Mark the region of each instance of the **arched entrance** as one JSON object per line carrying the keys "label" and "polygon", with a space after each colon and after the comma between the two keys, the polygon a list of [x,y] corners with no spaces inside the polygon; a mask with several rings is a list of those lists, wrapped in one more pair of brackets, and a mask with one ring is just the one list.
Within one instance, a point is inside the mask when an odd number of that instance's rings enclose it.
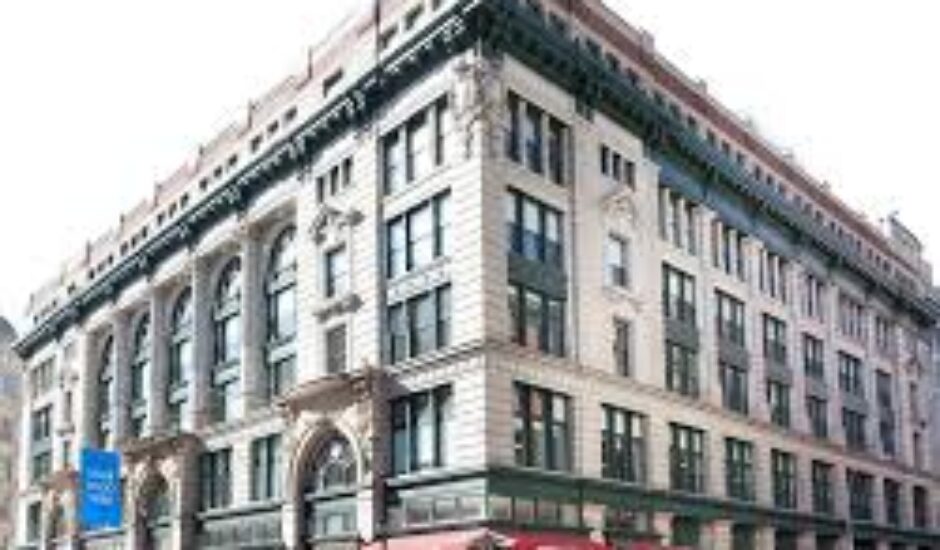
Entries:
{"label": "arched entrance", "polygon": [[301,516],[300,526],[302,534],[303,547],[312,548],[316,542],[329,540],[335,542],[348,541],[352,543],[358,539],[356,499],[358,472],[354,449],[348,439],[341,434],[335,431],[321,439],[321,443],[314,448],[301,478]]}
{"label": "arched entrance", "polygon": [[138,504],[139,510],[138,522],[140,543],[143,550],[169,550],[172,546],[172,501],[168,484],[163,476],[156,476],[148,482],[140,493]]}

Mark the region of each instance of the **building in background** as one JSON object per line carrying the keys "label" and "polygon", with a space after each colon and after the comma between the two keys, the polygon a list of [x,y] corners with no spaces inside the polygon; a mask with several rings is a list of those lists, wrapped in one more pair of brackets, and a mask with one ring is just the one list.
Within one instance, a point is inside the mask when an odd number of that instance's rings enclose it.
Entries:
{"label": "building in background", "polygon": [[18,431],[22,400],[20,379],[22,374],[19,359],[13,351],[13,346],[17,336],[15,331],[8,321],[0,316],[0,549],[10,549],[14,547],[14,524],[17,510],[15,505],[17,493],[16,464],[18,453],[19,435]]}
{"label": "building in background", "polygon": [[[365,7],[263,99],[105,235],[93,241],[31,299],[32,326],[17,345],[29,378],[19,473],[18,544],[24,547],[143,548],[454,548],[486,542],[590,548],[640,541],[716,549],[936,549],[939,487],[929,451],[931,375],[928,332],[940,312],[929,296],[932,274],[915,236],[894,219],[885,232],[869,224],[656,52],[651,37],[636,30],[598,1],[388,0]],[[82,448],[113,450],[123,461],[124,518],[119,530],[79,530],[76,462]]]}

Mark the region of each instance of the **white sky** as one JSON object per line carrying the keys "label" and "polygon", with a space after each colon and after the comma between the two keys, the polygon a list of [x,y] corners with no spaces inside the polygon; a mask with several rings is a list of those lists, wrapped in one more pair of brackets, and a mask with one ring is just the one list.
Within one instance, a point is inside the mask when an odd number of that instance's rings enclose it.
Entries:
{"label": "white sky", "polygon": [[[23,313],[29,293],[54,274],[63,260],[80,250],[85,242],[117,224],[119,214],[151,194],[153,186],[189,158],[198,144],[243,114],[245,106],[303,61],[306,47],[322,38],[359,0],[285,0],[163,0],[159,2],[32,0],[0,3],[0,258],[0,312],[24,329]],[[940,220],[937,216],[934,162],[940,118],[940,74],[935,58],[940,49],[940,4],[931,0],[880,3],[873,0],[793,0],[785,2],[742,0],[608,0],[627,20],[654,33],[659,49],[690,75],[706,79],[712,92],[731,108],[752,117],[766,134],[789,149],[820,178],[831,182],[839,195],[875,220],[894,210],[927,242],[929,258],[940,265]]]}

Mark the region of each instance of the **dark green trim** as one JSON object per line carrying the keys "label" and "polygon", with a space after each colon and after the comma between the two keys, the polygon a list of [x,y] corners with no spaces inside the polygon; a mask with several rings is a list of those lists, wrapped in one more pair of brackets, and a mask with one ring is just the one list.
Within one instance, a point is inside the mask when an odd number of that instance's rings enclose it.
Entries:
{"label": "dark green trim", "polygon": [[663,166],[666,185],[676,185],[667,174],[671,172],[694,178],[706,186],[721,185],[745,198],[754,211],[776,221],[796,241],[811,244],[830,257],[832,264],[856,273],[875,290],[879,290],[910,311],[926,326],[940,317],[940,304],[937,300],[916,296],[876,271],[857,254],[794,207],[710,147],[623,76],[617,74],[577,44],[549,30],[546,24],[514,0],[459,0],[424,29],[367,72],[295,130],[233,176],[111,270],[73,298],[17,342],[14,350],[26,359],[107,302],[115,300],[121,291],[137,280],[151,275],[158,265],[178,251],[195,245],[200,235],[230,215],[245,211],[262,192],[311,161],[315,153],[347,130],[370,121],[386,103],[449,58],[477,44],[488,56],[506,52],[572,93],[583,104],[599,110],[632,133],[642,137],[651,157]]}
{"label": "dark green trim", "polygon": [[15,351],[26,360],[45,344],[60,337],[69,327],[82,321],[103,304],[115,300],[121,291],[137,280],[151,275],[159,264],[180,250],[193,247],[202,233],[231,215],[245,211],[258,196],[291,173],[307,165],[317,152],[350,128],[362,125],[372,118],[381,107],[421,77],[454,55],[471,47],[479,26],[473,9],[481,0],[460,0],[443,12],[420,33],[400,46],[381,63],[372,68],[290,134],[274,143],[268,151],[230,177],[172,224],[167,226],[134,253],[119,261],[116,267],[102,276],[43,321],[15,344]]}
{"label": "dark green trim", "polygon": [[650,155],[663,169],[665,185],[679,187],[669,174],[678,174],[680,178],[692,178],[706,188],[703,199],[708,202],[707,187],[720,185],[745,198],[752,210],[775,222],[796,242],[812,245],[830,258],[830,263],[856,273],[874,290],[881,291],[900,306],[909,309],[922,324],[929,325],[940,316],[940,304],[928,297],[916,296],[879,272],[845,244],[798,209],[717,151],[670,114],[667,109],[656,104],[625,76],[615,73],[603,62],[578,44],[550,30],[545,22],[514,0],[489,0],[485,5],[487,29],[483,37],[492,51],[508,53],[577,97],[580,102],[596,109],[643,139]]}

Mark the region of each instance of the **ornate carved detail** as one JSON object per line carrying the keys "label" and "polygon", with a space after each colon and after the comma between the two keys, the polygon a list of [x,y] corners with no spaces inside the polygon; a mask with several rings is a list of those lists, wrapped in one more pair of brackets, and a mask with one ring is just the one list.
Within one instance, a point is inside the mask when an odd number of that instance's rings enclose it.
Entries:
{"label": "ornate carved detail", "polygon": [[282,411],[291,422],[297,421],[303,412],[309,410],[334,410],[340,407],[370,402],[381,393],[387,374],[381,369],[369,367],[359,371],[331,375],[311,381],[296,387],[281,399],[278,404]]}
{"label": "ornate carved detail", "polygon": [[129,464],[134,464],[143,461],[151,462],[168,457],[175,457],[186,454],[199,447],[201,442],[198,437],[190,433],[181,432],[169,434],[158,434],[139,440],[129,442],[122,446],[121,451]]}
{"label": "ornate carved detail", "polygon": [[324,306],[314,311],[314,314],[320,322],[324,322],[332,317],[348,313],[354,312],[362,306],[363,302],[361,298],[356,293],[351,293],[331,301]]}
{"label": "ornate carved detail", "polygon": [[476,123],[483,122],[489,127],[500,120],[501,95],[490,94],[490,90],[502,90],[500,58],[475,57],[462,60],[455,68],[458,78],[455,94],[455,104],[454,114],[463,137],[466,159],[473,155],[473,128]]}
{"label": "ornate carved detail", "polygon": [[322,205],[311,223],[310,232],[311,237],[317,245],[321,245],[328,240],[331,234],[337,234],[342,230],[356,226],[361,222],[364,216],[357,210],[351,209],[345,213],[329,205]]}
{"label": "ornate carved detail", "polygon": [[640,220],[640,215],[634,199],[634,191],[627,186],[619,185],[614,189],[603,196],[602,205],[606,216],[616,220],[625,220],[633,230],[638,227]]}

